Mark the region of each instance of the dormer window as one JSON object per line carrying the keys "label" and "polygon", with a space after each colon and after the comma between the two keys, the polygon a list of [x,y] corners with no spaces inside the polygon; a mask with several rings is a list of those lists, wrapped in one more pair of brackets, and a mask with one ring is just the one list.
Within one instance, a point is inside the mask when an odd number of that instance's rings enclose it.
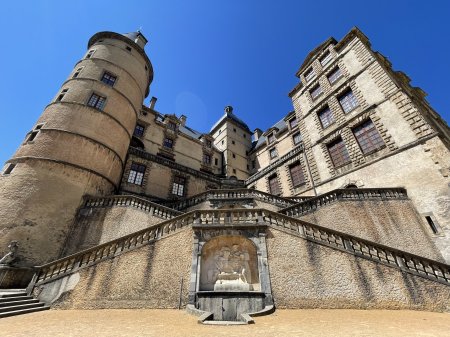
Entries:
{"label": "dormer window", "polygon": [[306,72],[305,72],[304,76],[306,81],[309,82],[314,78],[316,74],[315,73],[313,69],[311,68]]}
{"label": "dormer window", "polygon": [[271,144],[274,142],[275,142],[275,137],[273,133],[272,132],[269,136],[268,134],[268,143]]}

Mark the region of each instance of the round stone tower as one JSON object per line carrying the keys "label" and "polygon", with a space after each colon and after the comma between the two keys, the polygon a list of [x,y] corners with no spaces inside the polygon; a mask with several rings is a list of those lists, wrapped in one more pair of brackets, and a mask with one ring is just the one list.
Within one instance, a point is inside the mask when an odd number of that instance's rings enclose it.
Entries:
{"label": "round stone tower", "polygon": [[15,240],[19,242],[17,266],[27,266],[42,264],[57,259],[84,195],[107,195],[114,192],[120,181],[128,148],[142,103],[149,92],[149,86],[153,78],[153,68],[143,48],[147,41],[141,33],[119,34],[111,32],[99,32],[89,40],[87,53],[75,66],[73,71],[63,84],[53,100],[47,105],[42,114],[12,158],[8,160],[0,177],[0,253],[6,252],[9,241]]}

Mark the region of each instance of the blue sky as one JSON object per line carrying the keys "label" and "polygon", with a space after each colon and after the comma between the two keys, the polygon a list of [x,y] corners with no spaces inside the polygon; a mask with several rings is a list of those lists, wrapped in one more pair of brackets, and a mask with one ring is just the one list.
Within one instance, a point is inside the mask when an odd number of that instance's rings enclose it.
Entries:
{"label": "blue sky", "polygon": [[395,70],[401,70],[411,76],[413,86],[419,86],[429,94],[428,101],[448,122],[450,118],[448,99],[450,84],[449,45],[450,27],[449,18],[450,2],[446,1],[279,1],[213,1],[111,1],[92,1],[10,1],[2,3],[0,26],[4,36],[0,59],[2,79],[0,83],[0,97],[2,108],[0,163],[4,162],[12,155],[45,107],[55,95],[77,61],[85,52],[88,39],[98,31],[130,32],[140,28],[149,40],[146,50],[153,64],[155,74],[150,95],[158,97],[157,110],[163,113],[186,114],[188,125],[205,133],[221,115],[226,105],[232,105],[236,114],[248,123],[250,128],[266,129],[293,109],[287,93],[297,84],[296,71],[310,50],[331,36],[339,40],[354,26],[358,26],[369,38],[374,48],[389,58]]}

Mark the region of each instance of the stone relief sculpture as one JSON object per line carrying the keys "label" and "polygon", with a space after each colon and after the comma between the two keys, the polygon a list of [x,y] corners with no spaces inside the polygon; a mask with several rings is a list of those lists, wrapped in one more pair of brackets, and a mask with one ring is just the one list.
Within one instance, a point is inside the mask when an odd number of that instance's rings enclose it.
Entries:
{"label": "stone relief sculpture", "polygon": [[214,290],[231,291],[229,290],[240,291],[248,291],[253,290],[250,283],[251,277],[251,272],[249,264],[250,257],[248,252],[245,248],[241,248],[239,244],[234,244],[230,247],[228,246],[224,246],[219,250],[214,253],[213,261],[207,270],[207,283],[214,284]]}
{"label": "stone relief sculpture", "polygon": [[3,265],[10,266],[15,259],[17,258],[18,242],[19,241],[11,241],[9,245],[8,246],[9,252],[3,256],[0,260],[0,265]]}

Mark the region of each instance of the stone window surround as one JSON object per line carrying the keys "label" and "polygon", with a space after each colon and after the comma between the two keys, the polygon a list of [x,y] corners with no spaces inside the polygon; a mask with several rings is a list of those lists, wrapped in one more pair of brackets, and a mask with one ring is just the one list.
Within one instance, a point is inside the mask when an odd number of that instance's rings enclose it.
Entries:
{"label": "stone window surround", "polygon": [[[293,188],[298,188],[306,184],[306,178],[304,172],[303,167],[300,162],[301,161],[295,161],[295,162],[288,165],[287,164],[287,169],[289,172],[289,177]],[[294,181],[292,173],[292,168],[297,166],[299,167],[299,171],[301,175],[301,181],[295,185],[294,186]]]}
{"label": "stone window surround", "polygon": [[[105,96],[97,91],[93,90],[91,90],[86,101],[86,106],[99,111],[105,111],[105,108],[107,104],[108,100],[107,96]],[[98,103],[99,100],[97,100],[94,106],[89,104],[94,94],[95,95],[104,99],[103,102],[101,109],[97,107]]]}
{"label": "stone window surround", "polygon": [[[172,171],[171,178],[169,186],[169,191],[168,200],[178,199],[187,197],[188,186],[189,180],[189,175],[176,171]],[[177,178],[183,178],[184,180],[183,194],[182,196],[175,194],[173,194],[173,189],[176,177]]]}
{"label": "stone window surround", "polygon": [[[148,161],[142,158],[135,156],[133,156],[128,159],[125,165],[122,183],[125,186],[134,186],[135,188],[139,188],[143,191],[144,191],[147,184],[148,178],[149,173],[152,165],[151,162]],[[134,163],[145,166],[146,168],[143,176],[141,185],[138,185],[128,182],[129,175],[131,170],[131,166],[133,162]]]}
{"label": "stone window surround", "polygon": [[[271,174],[266,177],[266,184],[268,193],[276,195],[281,195],[283,194],[280,177],[278,170],[274,170]],[[276,194],[272,193],[270,183],[271,179],[272,180],[276,178],[276,182],[278,190],[278,194]]]}
{"label": "stone window surround", "polygon": [[[100,78],[100,82],[109,87],[115,87],[119,79],[119,76],[118,76],[114,73],[108,70],[103,70],[102,74]],[[108,83],[104,81],[105,75],[112,77],[114,77],[114,82],[111,84]]]}
{"label": "stone window surround", "polygon": [[[364,156],[367,156],[382,149],[386,147],[386,144],[378,129],[376,125],[371,119],[370,116],[362,121],[355,125],[351,127],[351,130],[354,137],[360,149]],[[364,152],[359,142],[358,138],[355,134],[355,133],[354,129],[369,121],[372,123],[373,127],[376,131],[378,133],[378,137],[380,138],[383,143],[383,145],[372,149],[366,152]]]}
{"label": "stone window surround", "polygon": [[[331,141],[325,144],[328,154],[329,159],[330,158],[331,162],[333,165],[334,169],[338,169],[339,168],[344,167],[352,163],[352,159],[349,152],[348,148],[348,144],[345,142],[344,138],[340,135]],[[345,152],[348,159],[349,160],[345,161],[336,163],[331,154],[330,149],[330,145],[334,143],[341,143],[343,147],[340,147],[344,150],[342,153],[342,157],[345,157]]]}

